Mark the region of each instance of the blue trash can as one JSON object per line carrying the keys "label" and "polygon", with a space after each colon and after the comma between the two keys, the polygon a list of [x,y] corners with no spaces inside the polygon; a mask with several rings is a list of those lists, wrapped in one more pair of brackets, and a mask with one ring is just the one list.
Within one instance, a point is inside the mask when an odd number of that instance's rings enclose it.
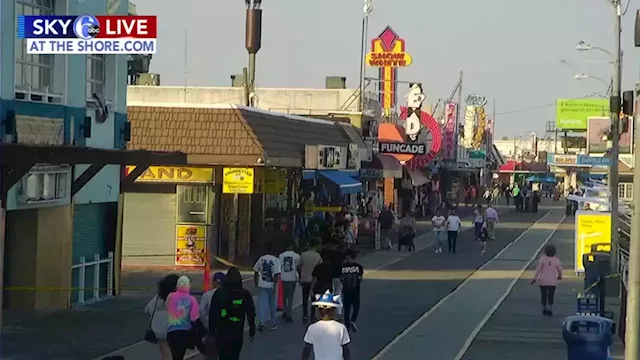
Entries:
{"label": "blue trash can", "polygon": [[583,315],[575,315],[566,318],[563,324],[563,337],[567,345],[568,353],[568,360],[609,360],[610,348],[613,341],[613,335],[612,328],[613,324],[612,320],[603,317]]}

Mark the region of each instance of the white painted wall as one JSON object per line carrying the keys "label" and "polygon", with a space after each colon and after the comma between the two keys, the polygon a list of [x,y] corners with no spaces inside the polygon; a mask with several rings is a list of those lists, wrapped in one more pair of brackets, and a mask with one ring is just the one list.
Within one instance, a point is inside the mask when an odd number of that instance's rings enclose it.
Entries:
{"label": "white painted wall", "polygon": [[[354,95],[357,90],[351,89],[300,89],[261,88],[256,91],[258,98],[258,108],[273,111],[301,115],[323,115],[330,111],[357,111],[358,101],[358,96]],[[167,86],[129,86],[127,92],[127,103],[175,103],[198,104],[229,104],[244,105],[243,89],[230,87],[189,87]]]}

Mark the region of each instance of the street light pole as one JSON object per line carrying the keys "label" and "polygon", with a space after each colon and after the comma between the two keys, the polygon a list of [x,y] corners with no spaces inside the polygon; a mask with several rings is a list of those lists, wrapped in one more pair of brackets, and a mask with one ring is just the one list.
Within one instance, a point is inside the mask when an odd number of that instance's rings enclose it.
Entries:
{"label": "street light pole", "polygon": [[[617,258],[619,246],[618,223],[619,222],[618,179],[620,123],[621,101],[621,59],[622,55],[621,48],[621,23],[622,17],[620,4],[620,0],[612,0],[612,4],[614,8],[614,50],[613,54],[614,66],[612,78],[610,104],[611,132],[612,147],[610,155],[611,159],[608,175],[611,195],[611,234],[612,240],[611,255],[611,268],[614,274],[618,272],[618,263]],[[627,359],[637,359],[637,357],[630,357]],[[615,289],[619,289],[618,285]]]}
{"label": "street light pole", "polygon": [[361,46],[360,72],[360,76],[359,80],[360,92],[359,111],[362,112],[365,110],[365,97],[364,90],[365,86],[366,68],[366,63],[365,59],[366,55],[366,46],[368,35],[368,20],[373,8],[370,0],[364,0],[364,4],[363,11],[364,13],[362,21]]}
{"label": "street light pole", "polygon": [[248,83],[249,87],[248,105],[253,107],[257,106],[257,99],[255,91],[256,55],[261,47],[262,12],[261,7],[262,0],[245,0],[247,8],[246,13],[246,21],[245,46],[249,54],[248,65],[248,77],[244,80]]}

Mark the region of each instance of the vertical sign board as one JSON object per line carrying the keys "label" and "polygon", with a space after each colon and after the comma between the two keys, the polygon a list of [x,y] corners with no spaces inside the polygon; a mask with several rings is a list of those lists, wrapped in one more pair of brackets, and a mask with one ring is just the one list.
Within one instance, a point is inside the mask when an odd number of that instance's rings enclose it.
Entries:
{"label": "vertical sign board", "polygon": [[223,194],[254,194],[254,168],[223,168]]}
{"label": "vertical sign board", "polygon": [[611,244],[611,214],[607,212],[587,211],[580,210],[576,213],[575,218],[575,273],[584,273],[583,255],[591,252],[591,245],[596,244]]}
{"label": "vertical sign board", "polygon": [[206,225],[176,225],[176,254],[175,265],[184,266],[205,266],[207,227]]}
{"label": "vertical sign board", "polygon": [[396,90],[398,74],[398,68],[409,66],[412,62],[412,58],[409,54],[405,52],[405,40],[401,38],[395,33],[391,27],[387,26],[383,32],[378,37],[373,39],[371,43],[371,51],[366,56],[366,61],[369,66],[379,68],[379,77],[381,82],[379,86],[380,102],[382,108],[385,112],[385,116],[390,116],[390,110],[396,105],[397,97]]}

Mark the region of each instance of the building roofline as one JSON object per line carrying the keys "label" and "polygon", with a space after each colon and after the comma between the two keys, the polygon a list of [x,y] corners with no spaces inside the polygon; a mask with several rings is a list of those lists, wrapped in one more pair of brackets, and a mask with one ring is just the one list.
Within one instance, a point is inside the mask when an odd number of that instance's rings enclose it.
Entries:
{"label": "building roofline", "polygon": [[[159,86],[155,86],[151,87],[143,85],[128,85],[128,87],[141,88],[154,88],[175,89],[179,89],[183,91],[186,89],[204,89],[202,90],[210,89],[214,90],[219,89],[233,89],[242,90],[242,87],[222,86],[213,87],[195,86],[164,86],[166,85]],[[328,92],[337,90],[352,91],[357,91],[357,89],[352,89],[348,88],[344,89],[336,89],[314,88],[297,88],[293,87],[289,88],[263,87],[255,89],[257,93],[261,90],[269,90],[284,91],[288,90],[305,91],[326,91]]]}
{"label": "building roofline", "polygon": [[254,108],[232,104],[210,104],[194,103],[172,102],[156,102],[134,101],[128,101],[126,106],[145,107],[157,107],[180,108],[215,109],[228,109],[230,110],[235,109],[252,112],[275,116],[278,116],[294,120],[315,123],[331,125],[335,124],[335,121],[312,118],[302,116],[270,111],[256,108]]}

